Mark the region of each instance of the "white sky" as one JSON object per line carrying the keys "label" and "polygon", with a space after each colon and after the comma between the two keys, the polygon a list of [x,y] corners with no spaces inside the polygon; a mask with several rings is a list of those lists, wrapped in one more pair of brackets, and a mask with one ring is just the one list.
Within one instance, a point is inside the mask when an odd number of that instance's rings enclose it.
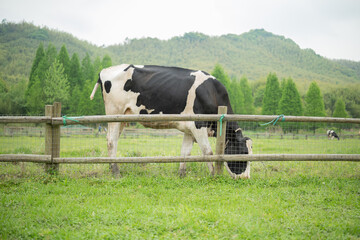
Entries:
{"label": "white sky", "polygon": [[67,32],[81,39],[86,40],[99,46],[123,43],[126,38],[155,37],[161,39],[168,39],[174,36],[180,36],[187,32],[196,31],[212,36],[217,36],[228,33],[241,34],[252,29],[261,28],[278,35],[282,35],[295,41],[302,48],[311,48],[317,53],[328,58],[345,59],[360,61],[360,0],[180,0],[176,1],[168,0],[63,0],[0,0],[0,20],[5,19],[10,22],[19,22],[24,20],[39,26],[44,26],[61,31]]}

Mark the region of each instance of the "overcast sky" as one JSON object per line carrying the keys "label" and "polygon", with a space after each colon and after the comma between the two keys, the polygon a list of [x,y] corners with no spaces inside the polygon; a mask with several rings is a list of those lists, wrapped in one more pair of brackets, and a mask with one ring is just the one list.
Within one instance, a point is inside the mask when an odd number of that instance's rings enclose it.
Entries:
{"label": "overcast sky", "polygon": [[180,0],[176,1],[170,0],[66,0],[0,0],[0,20],[5,19],[10,22],[19,22],[24,20],[39,26],[47,26],[52,29],[67,32],[82,40],[86,40],[99,46],[123,43],[126,38],[155,37],[161,39],[168,39],[174,36],[181,36],[186,32],[195,31],[204,33],[211,36],[217,36],[230,33],[241,34],[252,29],[263,28],[267,31],[292,39],[302,48],[310,48],[320,55],[333,59],[347,59],[360,61],[360,0]]}

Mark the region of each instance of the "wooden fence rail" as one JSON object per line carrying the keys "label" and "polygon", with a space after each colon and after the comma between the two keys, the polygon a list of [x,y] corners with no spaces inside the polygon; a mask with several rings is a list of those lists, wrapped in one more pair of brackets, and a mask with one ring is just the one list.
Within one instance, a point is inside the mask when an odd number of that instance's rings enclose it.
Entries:
{"label": "wooden fence rail", "polygon": [[[216,154],[209,156],[188,156],[184,157],[180,156],[172,157],[118,157],[114,158],[106,157],[92,157],[64,158],[60,157],[60,125],[86,124],[95,123],[118,122],[138,122],[161,121],[214,121],[218,122],[218,130],[220,125],[219,119],[221,115],[227,112],[226,108],[219,107],[219,114],[199,115],[174,115],[170,114],[150,115],[119,115],[97,116],[71,117],[61,117],[61,103],[54,103],[54,105],[49,105],[45,106],[45,116],[34,117],[32,116],[13,117],[13,116],[0,117],[0,123],[45,123],[45,151],[44,155],[23,154],[0,154],[0,162],[33,162],[46,164],[46,171],[50,173],[57,172],[60,163],[74,164],[111,163],[161,163],[184,162],[216,162],[216,171],[219,175],[222,171],[223,161],[355,161],[360,162],[360,154],[264,154],[242,155],[224,155],[225,142],[224,133],[221,137],[217,136],[216,150]],[[317,117],[291,116],[279,116],[271,115],[267,116],[259,115],[230,115],[224,114],[222,121],[222,129],[226,132],[226,121],[235,121],[268,122],[277,119],[278,121],[293,122],[314,122],[337,123],[345,123],[360,124],[360,119],[356,118],[339,118]]]}
{"label": "wooden fence rail", "polygon": [[[0,117],[0,123],[46,123],[54,125],[64,125],[64,119],[67,125],[99,123],[114,122],[139,122],[162,121],[218,121],[221,115],[217,114],[187,115],[163,114],[160,114],[158,115],[108,115],[94,116],[72,117],[67,118],[59,117],[51,117],[47,116],[43,117],[17,116],[5,116]],[[319,117],[293,116],[285,116],[285,122],[311,122],[334,123],[341,123],[360,124],[360,118],[341,118]],[[237,121],[260,122],[268,122],[278,117],[277,115],[237,115],[225,115],[222,121]],[[281,121],[282,117],[278,120]]]}
{"label": "wooden fence rail", "polygon": [[190,162],[216,162],[247,161],[255,162],[259,161],[263,162],[270,161],[351,161],[356,162],[360,161],[360,154],[264,154],[242,155],[216,155],[194,156],[170,156],[148,157],[74,157],[72,158],[68,157],[64,158],[60,157],[55,158],[51,158],[51,155],[14,154],[0,154],[0,162],[29,162],[53,164],[58,164],[62,163],[71,164],[93,164],[116,163],[167,163]]}

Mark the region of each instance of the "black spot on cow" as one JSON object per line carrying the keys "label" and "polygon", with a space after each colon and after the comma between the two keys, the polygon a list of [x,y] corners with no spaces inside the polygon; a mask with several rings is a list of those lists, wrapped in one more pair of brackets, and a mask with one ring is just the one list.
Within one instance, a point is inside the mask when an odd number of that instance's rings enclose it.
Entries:
{"label": "black spot on cow", "polygon": [[111,89],[112,84],[111,81],[105,81],[104,85],[106,93],[109,93]]}
{"label": "black spot on cow", "polygon": [[148,114],[147,110],[143,109],[141,111],[140,109],[140,114]]}
{"label": "black spot on cow", "polygon": [[[228,94],[223,84],[222,84],[217,80],[213,78],[209,78],[199,85],[195,92],[196,94],[194,105],[193,109],[195,114],[217,114],[218,110],[218,106],[227,106],[228,110],[228,114],[233,114],[229,99]],[[197,129],[205,126],[207,127],[211,126],[216,133],[216,122],[208,122],[199,121],[195,122]]]}
{"label": "black spot on cow", "polygon": [[124,90],[127,91],[131,90],[132,85],[131,80],[132,79],[128,79],[124,85]]}
{"label": "black spot on cow", "polygon": [[99,77],[97,82],[101,87],[101,92],[103,92],[103,90],[102,81],[100,77],[100,73],[99,72]]}
{"label": "black spot on cow", "polygon": [[145,106],[145,108],[153,110],[150,114],[157,114],[161,112],[165,114],[178,114],[184,111],[187,102],[188,92],[195,80],[195,77],[190,74],[195,71],[192,70],[172,67],[163,67],[148,65],[141,68],[134,67],[134,70],[131,81],[127,81],[124,86],[124,90],[139,93],[136,104],[138,106]]}

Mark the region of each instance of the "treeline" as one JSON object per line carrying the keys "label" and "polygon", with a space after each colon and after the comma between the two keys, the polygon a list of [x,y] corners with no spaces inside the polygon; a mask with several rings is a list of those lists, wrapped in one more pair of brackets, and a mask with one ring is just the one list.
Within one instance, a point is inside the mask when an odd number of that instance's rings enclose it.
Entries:
{"label": "treeline", "polygon": [[104,114],[104,107],[100,93],[95,97],[94,101],[89,102],[89,96],[93,87],[97,80],[99,72],[103,69],[112,65],[112,59],[106,54],[101,60],[99,56],[92,62],[88,54],[80,61],[77,52],[70,58],[65,45],[62,46],[59,53],[53,44],[49,44],[45,51],[43,44],[40,44],[36,52],[35,58],[32,64],[30,75],[28,81],[22,81],[10,88],[6,85],[5,81],[0,79],[0,113],[36,115],[44,115],[44,105],[57,101],[62,103],[62,113],[72,115],[87,115]]}
{"label": "treeline", "polygon": [[[308,116],[315,116],[324,117],[328,115],[326,109],[325,110],[324,98],[317,83],[314,80],[310,85],[305,95],[301,97],[296,85],[292,78],[284,79],[280,82],[276,74],[271,72],[267,77],[266,84],[256,87],[257,92],[254,92],[250,86],[246,77],[242,77],[239,81],[236,77],[230,78],[225,72],[222,66],[217,64],[212,72],[212,75],[222,82],[228,90],[230,99],[233,109],[236,114],[250,114],[275,115]],[[334,101],[333,108],[329,116],[345,118],[350,116],[349,115],[346,110],[345,103],[343,99],[339,97]]]}
{"label": "treeline", "polygon": [[[28,80],[24,79],[9,87],[0,77],[0,114],[43,115],[45,105],[58,101],[62,103],[63,114],[72,115],[93,115],[104,114],[104,107],[101,95],[96,93],[94,101],[89,101],[89,96],[97,80],[99,71],[112,65],[112,58],[107,54],[103,58],[97,57],[92,61],[88,53],[80,62],[78,54],[74,53],[70,58],[65,45],[61,46],[59,53],[53,44],[49,44],[46,49],[40,43],[34,58]],[[295,83],[292,78],[279,80],[275,73],[269,73],[265,82],[257,81],[250,84],[245,75],[239,79],[235,76],[229,76],[220,64],[216,64],[211,74],[224,84],[229,94],[234,113],[239,114],[288,115],[299,116],[303,115],[308,116],[360,117],[360,102],[359,89],[353,88],[339,88],[328,92],[323,96],[317,83],[313,81],[310,85],[305,95],[301,96]]]}
{"label": "treeline", "polygon": [[[40,80],[28,83],[35,60],[35,54],[41,42],[47,47],[44,51],[44,56],[51,44],[56,56],[61,53],[54,51],[54,45],[59,52],[64,43],[72,58],[75,52],[79,60],[80,69],[86,71],[82,63],[90,62],[93,68],[94,77],[96,81],[98,68],[103,62],[102,57],[108,55],[114,64],[124,63],[143,64],[154,64],[199,69],[210,72],[214,69],[216,62],[224,66],[230,83],[229,92],[239,92],[235,90],[241,82],[246,83],[240,76],[245,76],[250,86],[253,99],[253,110],[248,111],[244,109],[252,105],[242,101],[248,101],[249,97],[236,97],[231,93],[233,105],[237,108],[236,112],[262,114],[262,109],[267,77],[270,72],[275,72],[281,87],[283,77],[292,76],[300,95],[303,108],[305,108],[305,95],[312,82],[316,81],[322,91],[326,116],[333,116],[337,100],[342,99],[345,105],[345,109],[350,117],[360,118],[360,62],[329,60],[318,55],[310,49],[302,49],[290,39],[267,32],[261,29],[253,30],[240,35],[230,34],[214,37],[198,33],[188,33],[165,41],[154,38],[128,39],[124,44],[98,47],[87,42],[79,40],[70,34],[50,29],[46,27],[38,27],[26,22],[14,23],[3,20],[0,25],[0,115],[7,115],[42,114],[43,109],[42,104],[46,104],[45,93],[39,93],[39,97],[31,97],[36,95],[37,86],[29,89],[34,83],[44,88],[45,80],[45,70],[40,70]],[[84,95],[89,94],[89,87],[91,92],[94,83],[81,78],[81,83],[72,82],[67,66],[62,65],[68,84],[68,98],[63,105],[67,114],[103,113],[103,105],[101,101],[101,95],[96,94],[95,102],[89,102]],[[55,66],[50,70],[58,74],[60,66]],[[50,69],[53,62],[50,62],[46,71]],[[52,59],[49,48],[49,60]],[[51,92],[49,82],[47,88]]]}

